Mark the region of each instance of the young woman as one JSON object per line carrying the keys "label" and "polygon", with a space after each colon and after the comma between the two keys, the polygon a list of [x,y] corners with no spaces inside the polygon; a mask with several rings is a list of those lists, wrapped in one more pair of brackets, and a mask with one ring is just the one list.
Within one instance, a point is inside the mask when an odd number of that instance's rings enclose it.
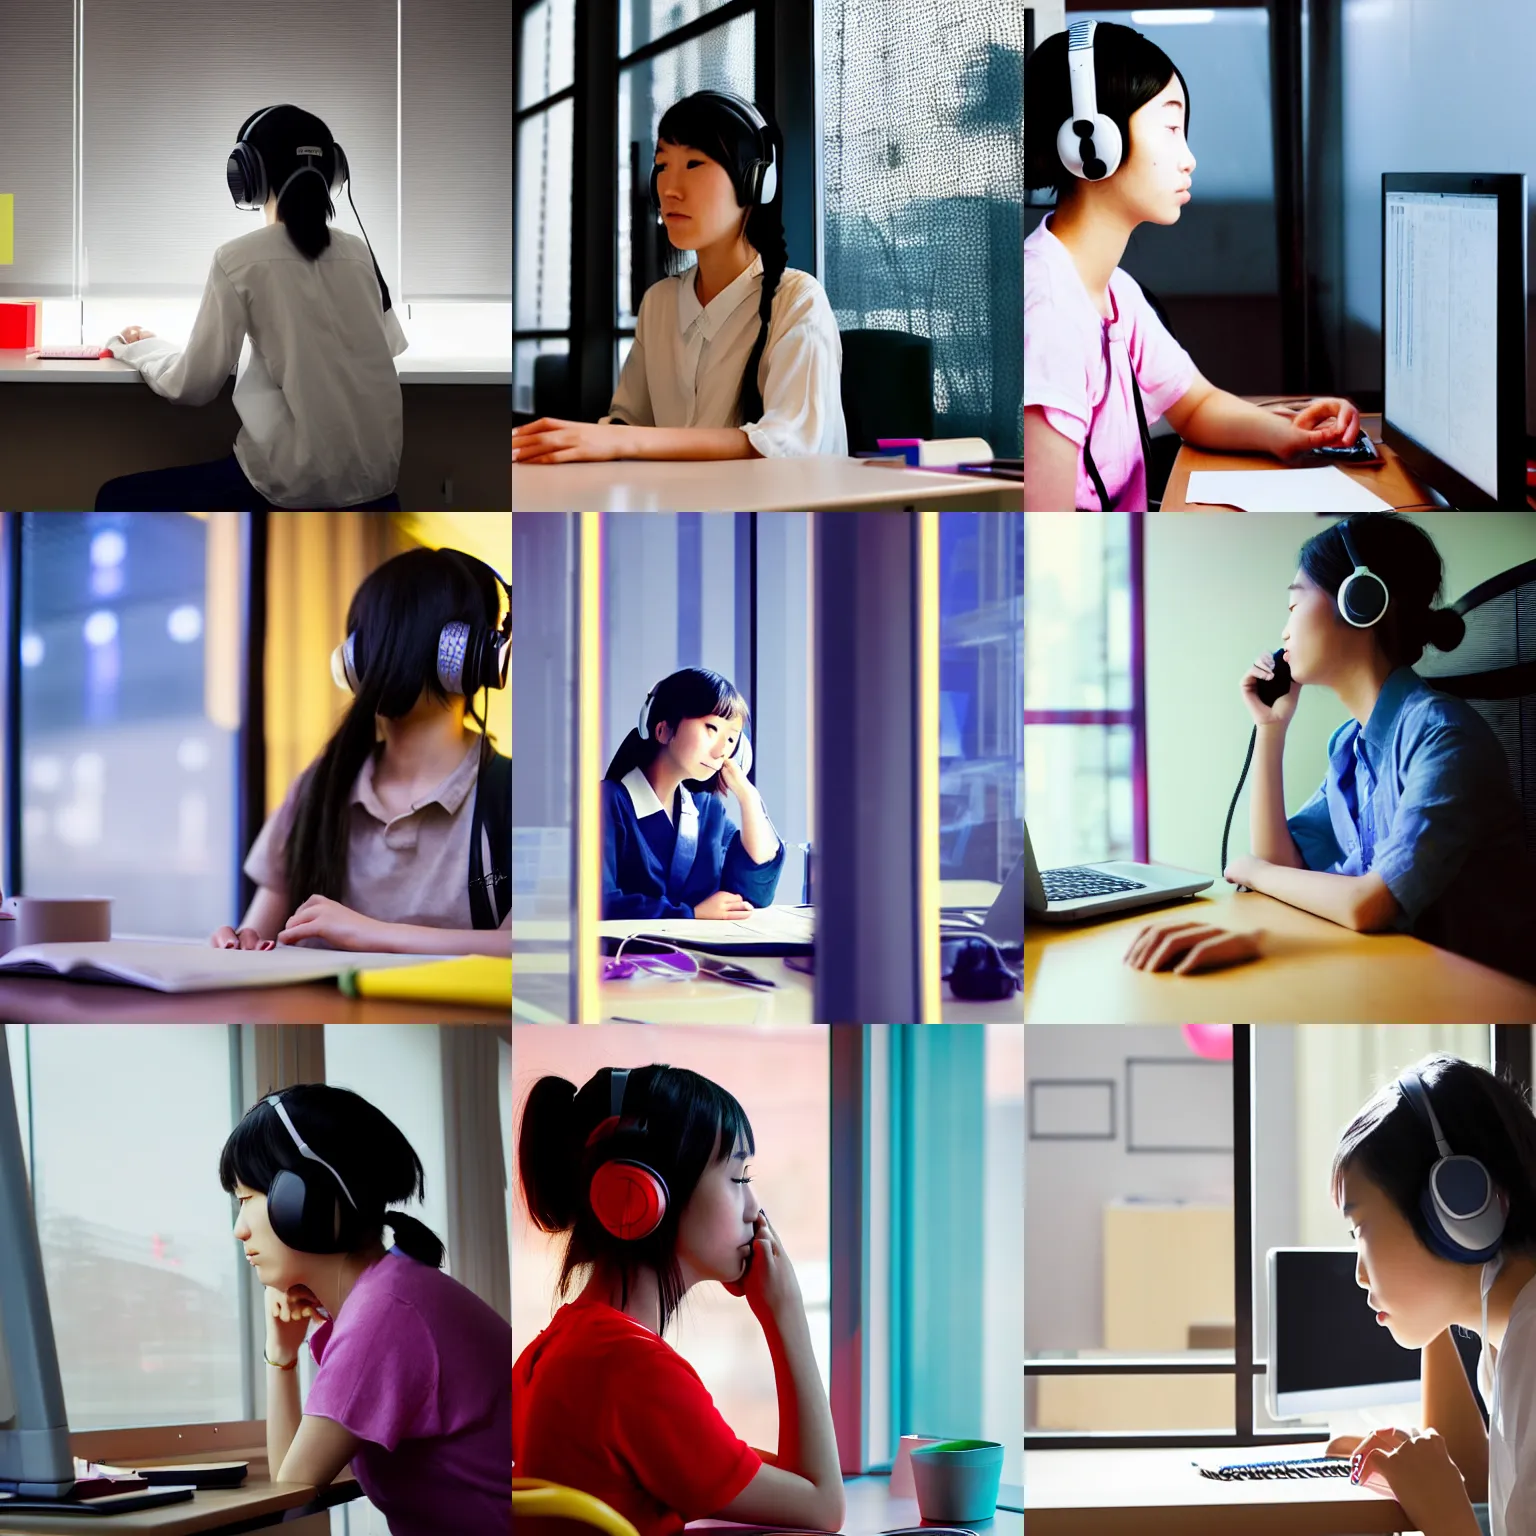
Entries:
{"label": "young woman", "polygon": [[[745,775],[751,766],[747,703],[724,676],[703,668],[688,667],[665,677],[647,697],[637,729],[630,730],[609,764],[602,787],[604,815],[603,918],[745,918],[757,907],[772,905],[785,850],[769,820],[760,795]],[[741,829],[734,828],[723,805],[726,792],[736,795]]]}
{"label": "young woman", "polygon": [[[1026,185],[1056,191],[1056,207],[1025,241],[1025,399],[1026,510],[1148,510],[1145,426],[1164,416],[1183,440],[1208,448],[1268,452],[1285,463],[1314,448],[1355,442],[1360,413],[1347,399],[1313,399],[1289,419],[1212,386],[1160,320],[1135,280],[1119,266],[1130,236],[1140,224],[1174,225],[1188,200],[1196,161],[1187,141],[1190,102],[1185,78],[1162,50],[1131,27],[1089,20],[1042,41],[1026,64]],[[1068,125],[1076,119],[1069,63],[1068,37],[1091,39],[1091,75],[1099,120],[1091,141],[1079,138]]]}
{"label": "young woman", "polygon": [[[510,1354],[510,1325],[474,1293],[441,1271],[444,1246],[422,1222],[389,1206],[424,1196],[422,1162],[398,1128],[374,1106],[351,1091],[320,1083],[287,1088],[254,1106],[231,1133],[220,1158],[219,1181],[240,1205],[234,1232],[265,1291],[268,1457],[273,1479],[325,1487],[349,1464],[395,1536],[435,1536],[448,1529],[469,1536],[505,1536],[510,1518],[510,1480],[506,1458],[511,1409],[502,1369]],[[296,1366],[311,1323],[324,1316],[309,1345],[317,1369],[306,1401],[301,1403]],[[393,1230],[394,1246],[382,1245],[385,1226]]]}
{"label": "young woman", "polygon": [[[756,1151],[751,1125],[737,1100],[718,1084],[685,1069],[653,1064],[626,1072],[603,1068],[580,1089],[560,1076],[540,1077],[526,1099],[519,1138],[519,1175],[530,1217],[546,1233],[569,1233],[557,1293],[564,1299],[578,1267],[587,1271],[584,1288],[521,1353],[513,1368],[512,1451],[516,1474],[577,1487],[607,1502],[647,1536],[673,1536],[688,1520],[709,1516],[758,1525],[838,1530],[846,1507],[831,1414],[814,1358],[802,1297],[792,1264],[753,1191],[748,1160]],[[781,1416],[778,1455],[751,1448],[726,1424],[693,1368],[662,1340],[667,1327],[687,1291],[712,1280],[746,1301],[763,1329],[773,1361]],[[626,1179],[619,1158],[641,1162],[644,1170]],[[622,1186],[617,1208],[606,1180]],[[623,1188],[638,1196],[626,1211]]]}
{"label": "young woman", "polygon": [[[1242,697],[1257,726],[1250,794],[1250,854],[1232,858],[1224,878],[1361,932],[1400,930],[1517,975],[1536,979],[1530,936],[1536,932],[1536,873],[1525,850],[1522,817],[1504,750],[1486,722],[1469,704],[1431,688],[1412,669],[1427,644],[1448,652],[1460,643],[1466,626],[1454,610],[1434,607],[1444,580],[1440,555],[1424,530],[1396,514],[1357,514],[1309,538],[1289,590],[1289,618],[1282,635],[1292,680],[1290,691],[1266,706],[1255,689],[1274,673],[1271,654],[1263,653],[1242,679]],[[1324,782],[1300,810],[1287,818],[1282,771],[1286,730],[1309,683],[1328,687],[1351,716],[1330,737]],[[1159,969],[1208,941],[1205,964],[1251,958],[1254,937],[1165,922],[1142,928],[1126,959],[1140,968]],[[1345,618],[1346,606],[1361,616],[1378,610],[1375,621],[1363,624]]]}
{"label": "young woman", "polygon": [[[1329,1454],[1352,1454],[1353,1480],[1391,1489],[1416,1530],[1431,1536],[1528,1536],[1536,1527],[1536,1286],[1536,1120],[1520,1089],[1479,1067],[1443,1054],[1428,1057],[1370,1100],[1343,1133],[1333,1162],[1332,1191],[1360,1251],[1356,1277],[1381,1323],[1403,1347],[1422,1349],[1423,1430],[1381,1429],[1362,1439],[1341,1436],[1328,1446]],[[1489,1414],[1486,1429],[1449,1330],[1452,1324],[1480,1331],[1478,1385]],[[1489,1200],[1483,1215],[1460,1222],[1438,1202],[1436,1188],[1455,1212]],[[1444,1186],[1431,1172],[1447,1153],[1482,1164],[1453,1164]]]}
{"label": "young woman", "polygon": [[349,178],[345,154],[321,119],[293,105],[278,105],[247,117],[227,166],[228,185],[238,207],[265,210],[265,227],[218,247],[185,351],[137,326],[128,326],[107,343],[113,355],[134,364],[156,394],[195,406],[217,399],[249,338],[251,352],[232,393],[242,427],[229,457],[208,463],[118,477],[99,489],[96,510],[264,510],[275,507],[399,510],[394,491],[402,450],[402,396],[393,360],[407,345],[367,242],[326,226],[335,209],[330,198]]}
{"label": "young woman", "polygon": [[511,955],[509,883],[510,763],[495,754],[473,699],[482,687],[506,687],[511,615],[499,630],[500,580],[488,566],[456,550],[414,549],[390,559],[364,579],[348,609],[346,641],[332,661],[333,677],[355,697],[320,757],[299,776],[252,846],[243,868],[259,887],[238,930],[225,925],[209,941],[223,948],[271,949],[280,943],[374,952]]}
{"label": "young woman", "polygon": [[[672,274],[649,289],[640,306],[636,334],[608,413],[596,424],[544,418],[513,429],[513,464],[629,459],[691,460],[848,454],[840,392],[841,348],[837,325],[823,288],[811,274],[788,268],[782,213],[783,137],[752,103],[726,92],[701,91],[674,104],[661,118],[651,187],[654,206],[666,229]],[[697,261],[683,267],[679,253],[694,251]]]}

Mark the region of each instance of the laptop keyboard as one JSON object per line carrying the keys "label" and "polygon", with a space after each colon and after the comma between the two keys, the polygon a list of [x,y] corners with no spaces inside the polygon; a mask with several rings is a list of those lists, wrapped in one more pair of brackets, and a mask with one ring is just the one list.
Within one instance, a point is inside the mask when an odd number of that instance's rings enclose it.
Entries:
{"label": "laptop keyboard", "polygon": [[1042,871],[1041,876],[1047,901],[1060,901],[1146,889],[1143,883],[1112,876],[1086,867],[1069,867]]}

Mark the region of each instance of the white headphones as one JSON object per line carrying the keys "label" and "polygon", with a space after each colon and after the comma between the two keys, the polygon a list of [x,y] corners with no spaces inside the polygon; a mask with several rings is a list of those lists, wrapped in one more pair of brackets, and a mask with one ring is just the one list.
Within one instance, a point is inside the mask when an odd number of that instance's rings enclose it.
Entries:
{"label": "white headphones", "polygon": [[1060,126],[1057,136],[1058,155],[1067,169],[1079,179],[1098,181],[1113,175],[1121,163],[1123,147],[1120,131],[1111,118],[1098,112],[1093,44],[1097,21],[1087,20],[1074,23],[1068,33],[1068,61],[1073,115]]}
{"label": "white headphones", "polygon": [[1354,566],[1352,573],[1340,586],[1337,596],[1337,606],[1342,617],[1353,627],[1365,628],[1374,626],[1385,614],[1389,600],[1389,592],[1384,580],[1363,563],[1353,543],[1346,520],[1338,525],[1348,555]]}

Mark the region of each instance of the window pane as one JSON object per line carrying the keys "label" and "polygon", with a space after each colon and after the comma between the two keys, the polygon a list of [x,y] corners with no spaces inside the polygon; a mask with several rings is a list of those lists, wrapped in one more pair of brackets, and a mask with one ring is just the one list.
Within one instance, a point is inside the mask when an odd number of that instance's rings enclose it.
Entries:
{"label": "window pane", "polygon": [[725,4],[728,0],[622,0],[620,15],[620,55],[624,56],[647,44],[672,32]]}
{"label": "window pane", "polygon": [[[534,1081],[550,1072],[581,1086],[601,1067],[662,1062],[699,1072],[732,1092],[749,1116],[757,1146],[751,1167],[755,1190],[782,1236],[799,1282],[824,1391],[830,1382],[830,1047],[828,1030],[821,1026],[782,1026],[765,1033],[726,1026],[604,1026],[600,1029],[513,1025],[514,1102],[519,1116]],[[716,1284],[704,1284],[690,1292],[665,1338],[697,1371],[731,1429],[752,1445],[773,1449],[779,1442],[775,1374],[762,1329],[744,1302]],[[544,1328],[562,1302],[554,1292],[566,1238],[550,1238],[531,1224],[520,1192],[513,1216],[512,1321],[514,1358]],[[578,1271],[567,1299],[574,1299],[586,1278]]]}
{"label": "window pane", "polygon": [[562,330],[570,325],[570,279],[574,102],[567,100],[520,123],[518,134],[518,193],[514,330]]}
{"label": "window pane", "polygon": [[1129,709],[1132,705],[1130,666],[1130,522],[1127,514],[1103,514],[1087,519],[1074,513],[1025,514],[1025,609],[1026,613],[1025,702],[1026,709]]}
{"label": "window pane", "polygon": [[1034,853],[1040,868],[1055,868],[1080,862],[1135,858],[1131,759],[1134,734],[1129,726],[1031,725],[1025,736],[1026,801]]}
{"label": "window pane", "polygon": [[114,897],[113,932],[199,938],[237,914],[238,884],[235,827],[243,574],[241,514],[25,514],[22,525],[21,667],[23,892],[31,896],[104,895]]}
{"label": "window pane", "polygon": [[30,1066],[34,1204],[71,1430],[240,1419],[243,1413],[238,1294],[245,1272],[231,1201],[218,1184],[218,1158],[231,1126],[229,1031],[226,1026],[51,1025],[26,1028]]}
{"label": "window pane", "polygon": [[[1200,1054],[1213,1046],[1179,1026],[1032,1026],[1025,1065],[1029,1087],[1025,1209],[1025,1345],[1029,1359],[1162,1356],[1232,1360],[1233,1185],[1231,1061]],[[1231,1378],[1027,1378],[1027,1427],[1077,1430],[1227,1428],[1235,1421]]]}
{"label": "window pane", "polygon": [[522,19],[518,107],[531,106],[570,86],[574,80],[574,58],[575,0],[539,0],[524,12]]}

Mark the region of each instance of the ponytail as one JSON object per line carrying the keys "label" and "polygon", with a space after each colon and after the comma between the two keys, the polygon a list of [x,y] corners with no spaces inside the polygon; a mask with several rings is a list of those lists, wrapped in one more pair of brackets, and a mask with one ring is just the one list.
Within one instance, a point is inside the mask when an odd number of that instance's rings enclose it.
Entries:
{"label": "ponytail", "polygon": [[382,1217],[383,1225],[392,1228],[394,1235],[394,1245],[409,1257],[434,1269],[441,1268],[445,1254],[444,1245],[434,1232],[418,1219],[398,1210],[387,1210]]}
{"label": "ponytail", "polygon": [[285,882],[291,912],[314,894],[341,901],[347,876],[351,792],[361,769],[376,745],[375,715],[380,702],[380,689],[365,677],[363,687],[315,763],[301,776],[296,793],[296,809],[285,850]]}
{"label": "ponytail", "polygon": [[576,1085],[561,1077],[551,1075],[540,1078],[534,1085],[524,1106],[518,1151],[519,1175],[531,1219],[544,1231],[557,1234],[574,1226],[582,1197],[578,1187],[579,1143],[586,1138],[579,1136],[575,1117]]}
{"label": "ponytail", "polygon": [[332,242],[327,220],[336,214],[328,188],[321,175],[300,174],[288,183],[277,204],[277,215],[293,244],[308,261],[314,262]]}
{"label": "ponytail", "polygon": [[621,782],[630,771],[637,767],[646,768],[656,755],[659,745],[653,740],[642,740],[637,729],[631,728],[622,741],[610,762],[604,776],[606,781]]}

